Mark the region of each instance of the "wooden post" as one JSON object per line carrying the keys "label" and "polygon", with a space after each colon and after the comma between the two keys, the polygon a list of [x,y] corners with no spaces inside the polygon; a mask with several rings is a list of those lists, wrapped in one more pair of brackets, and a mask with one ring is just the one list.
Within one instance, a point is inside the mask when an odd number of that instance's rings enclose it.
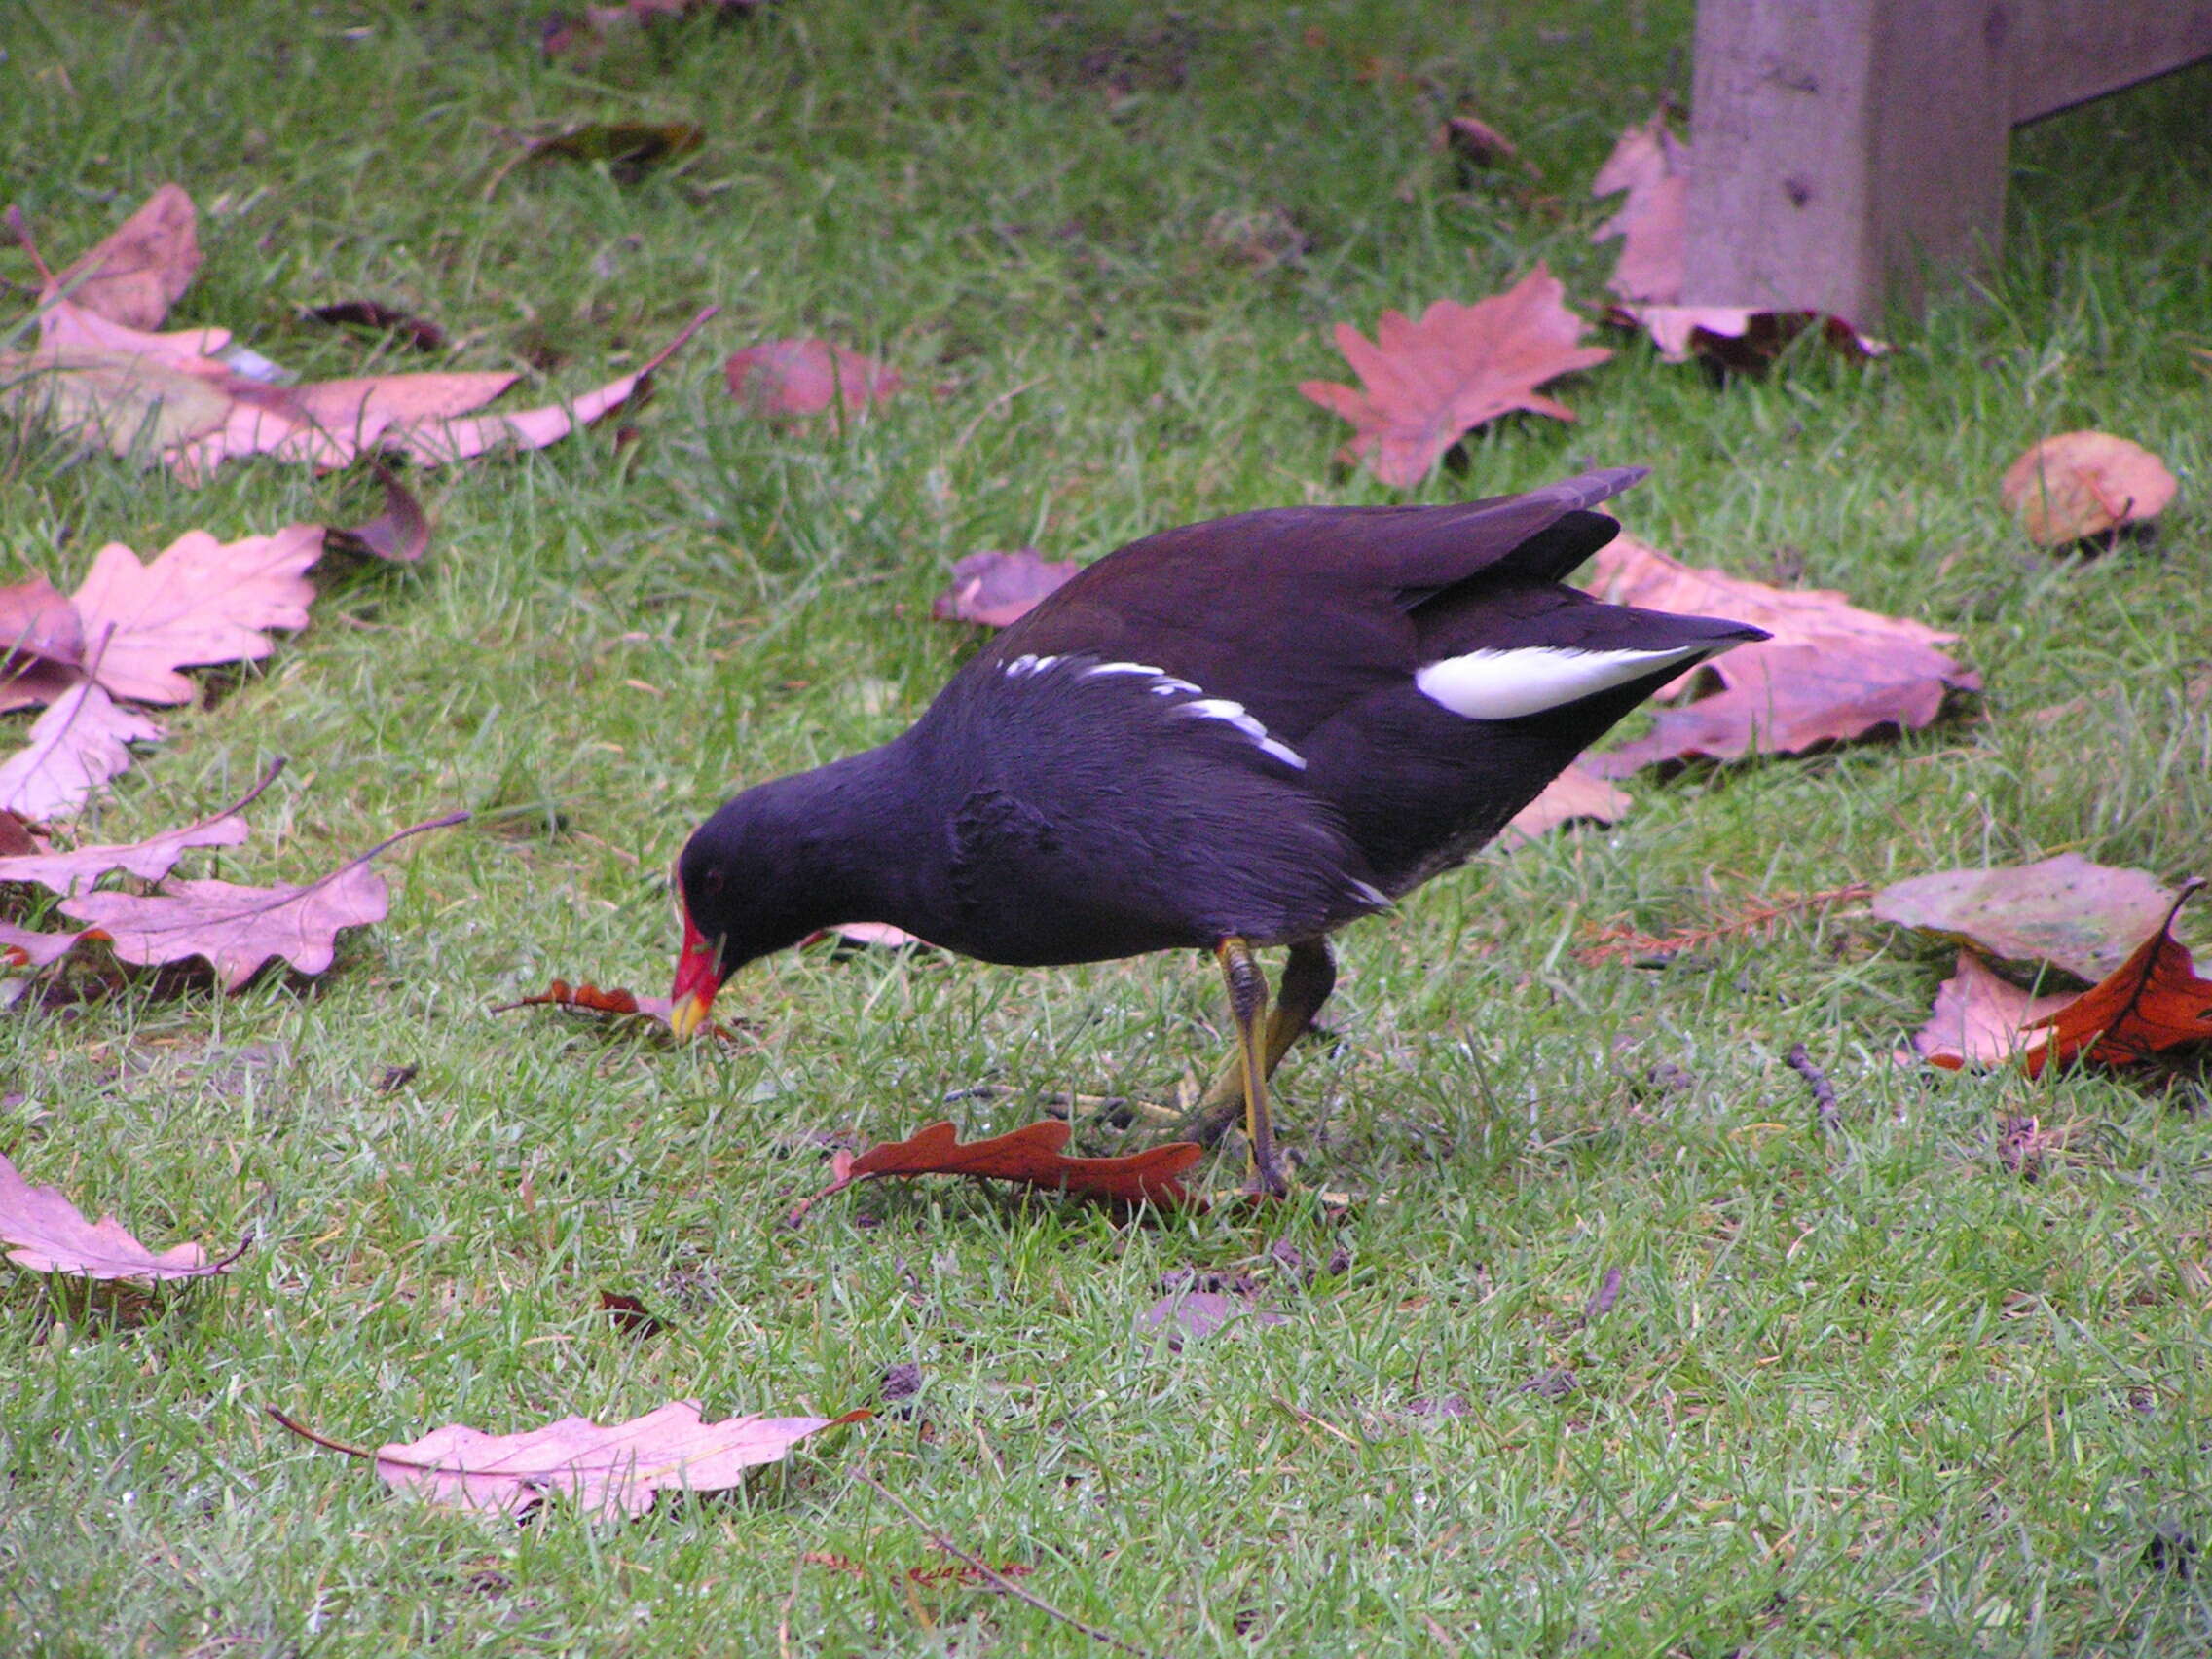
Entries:
{"label": "wooden post", "polygon": [[2212,0],[1701,0],[1697,18],[1684,303],[1825,312],[1872,327],[1893,298],[1918,305],[1926,274],[1987,265],[2001,237],[2009,127],[2212,55]]}

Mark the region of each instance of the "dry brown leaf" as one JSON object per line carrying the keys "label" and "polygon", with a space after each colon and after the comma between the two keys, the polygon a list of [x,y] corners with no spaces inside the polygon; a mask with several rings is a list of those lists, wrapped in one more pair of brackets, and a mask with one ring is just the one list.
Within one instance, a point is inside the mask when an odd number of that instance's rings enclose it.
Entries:
{"label": "dry brown leaf", "polygon": [[1625,193],[1621,208],[1590,234],[1593,242],[1620,237],[1621,254],[1607,285],[1624,301],[1609,312],[1610,320],[1647,329],[1665,359],[1679,362],[1697,353],[1738,370],[1751,370],[1771,360],[1803,329],[1818,322],[1828,345],[1850,356],[1886,354],[1887,346],[1860,333],[1845,319],[1803,312],[1768,312],[1745,308],[1681,305],[1686,261],[1689,151],[1686,143],[1675,136],[1662,110],[1647,123],[1626,129],[1591,185],[1594,198]]}
{"label": "dry brown leaf", "polygon": [[1035,549],[1024,548],[1013,551],[986,550],[965,556],[953,564],[950,586],[932,601],[932,616],[938,620],[977,624],[999,629],[1010,625],[1075,575],[1082,567],[1077,561],[1046,561]]}
{"label": "dry brown leaf", "polygon": [[1731,616],[1767,629],[1773,638],[1738,648],[1662,688],[1660,698],[1679,697],[1707,675],[1720,682],[1721,692],[1659,711],[1649,733],[1610,751],[1584,757],[1599,776],[1618,779],[1648,765],[1688,757],[1734,758],[1751,753],[1786,754],[1860,737],[1885,724],[1917,729],[1936,719],[1949,689],[1979,689],[1979,677],[1936,647],[1958,637],[1916,622],[1859,609],[1838,590],[1785,590],[1713,570],[1688,568],[1625,534],[1598,552],[1589,591],[1609,602],[1696,614]]}
{"label": "dry brown leaf", "polygon": [[2172,909],[2176,894],[2143,870],[2100,866],[2069,852],[2026,866],[1939,871],[1887,886],[1873,896],[1872,914],[1891,923],[1943,935],[1998,958],[2048,962],[2091,984],[2113,975]]}
{"label": "dry brown leaf", "polygon": [[155,329],[190,283],[201,263],[195,205],[187,193],[175,183],[166,183],[109,236],[44,285],[41,302],[61,299],[130,329]]}
{"label": "dry brown leaf", "polygon": [[1511,289],[1469,306],[1439,299],[1416,321],[1395,311],[1383,312],[1374,343],[1349,324],[1338,324],[1334,335],[1362,387],[1315,381],[1300,383],[1301,393],[1354,424],[1356,431],[1346,453],[1366,461],[1381,481],[1402,487],[1416,486],[1467,431],[1516,408],[1572,422],[1573,412],[1535,389],[1549,380],[1604,362],[1610,350],[1577,344],[1589,326],[1563,304],[1564,285],[1540,264]]}
{"label": "dry brown leaf", "polygon": [[109,1214],[93,1224],[55,1187],[30,1186],[8,1158],[0,1154],[0,1245],[14,1265],[34,1272],[60,1272],[87,1279],[147,1282],[210,1276],[231,1268],[250,1244],[250,1236],[229,1255],[212,1261],[201,1244],[186,1242],[154,1254]]}
{"label": "dry brown leaf", "polygon": [[269,959],[280,957],[302,974],[320,974],[333,963],[337,932],[382,920],[387,912],[387,895],[384,878],[369,867],[372,860],[402,839],[466,820],[461,812],[401,830],[323,878],[303,886],[250,887],[213,879],[178,881],[166,893],[144,896],[105,892],[84,894],[61,902],[60,912],[104,934],[118,959],[139,965],[167,964],[198,956],[207,961],[227,990],[240,989]]}
{"label": "dry brown leaf", "polygon": [[782,1460],[795,1445],[824,1429],[872,1419],[873,1413],[862,1408],[836,1418],[746,1416],[705,1422],[696,1400],[679,1400],[622,1423],[604,1426],[577,1416],[533,1430],[497,1436],[461,1424],[442,1427],[413,1443],[390,1443],[371,1452],[326,1438],[271,1407],[269,1415],[288,1429],[321,1446],[374,1461],[379,1475],[396,1490],[466,1511],[520,1517],[550,1495],[566,1495],[592,1518],[611,1520],[645,1514],[661,1492],[710,1493],[737,1486],[747,1470]]}
{"label": "dry brown leaf", "polygon": [[[493,1007],[489,1012],[501,1013],[524,1007],[550,1006],[580,1013],[626,1017],[641,1017],[665,1029],[669,1028],[672,998],[648,995],[641,996],[623,988],[602,988],[588,981],[573,985],[562,978],[554,978],[545,991]],[[739,1041],[738,1033],[711,1019],[701,1029],[725,1043]]]}
{"label": "dry brown leaf", "polygon": [[2149,520],[2163,510],[2178,490],[2177,480],[2157,456],[2131,441],[2086,429],[2055,435],[2033,444],[2005,473],[2000,490],[2007,508],[2019,516],[2030,538],[2042,546],[2064,545],[2108,532],[2120,524]]}
{"label": "dry brown leaf", "polygon": [[865,355],[815,338],[776,340],[739,350],[726,359],[725,375],[729,390],[756,413],[772,420],[800,420],[837,406],[845,420],[857,419],[903,387],[902,377],[890,367]]}
{"label": "dry brown leaf", "polygon": [[1495,128],[1474,116],[1462,114],[1446,118],[1437,128],[1431,141],[1431,149],[1449,153],[1473,167],[1491,167],[1517,155],[1517,147]]}
{"label": "dry brown leaf", "polygon": [[86,680],[60,694],[28,729],[28,745],[0,763],[0,807],[29,821],[53,820],[75,812],[102,784],[130,765],[129,743],[162,741],[166,730],[137,712],[118,706],[98,684]]}
{"label": "dry brown leaf", "polygon": [[1968,953],[1962,952],[1957,976],[1940,988],[1930,1023],[1914,1037],[1914,1048],[1933,1064],[1950,1070],[1970,1064],[1993,1066],[2017,1060],[2032,1077],[2054,1061],[2062,1066],[2081,1059],[2115,1067],[2137,1063],[2167,1050],[2212,1042],[2212,981],[2197,975],[2190,951],[2171,935],[2172,916],[2202,882],[2192,882],[2182,891],[2157,928],[2115,972],[2084,992],[2035,997],[1996,976]]}
{"label": "dry brown leaf", "polygon": [[428,548],[432,529],[419,501],[400,482],[396,475],[379,462],[374,470],[384,492],[385,505],[381,513],[357,526],[325,528],[325,547],[361,553],[392,562],[418,562]]}
{"label": "dry brown leaf", "polygon": [[1499,834],[1498,845],[1510,849],[1572,822],[1588,820],[1604,824],[1615,823],[1633,807],[1633,796],[1616,785],[1591,772],[1578,760],[1556,777],[1535,799],[1514,816]]}
{"label": "dry brown leaf", "polygon": [[394,336],[413,349],[429,353],[443,350],[448,343],[445,331],[433,322],[374,300],[354,300],[303,309],[303,316],[334,327],[362,329],[380,335]]}
{"label": "dry brown leaf", "polygon": [[903,1142],[881,1143],[857,1156],[840,1150],[832,1156],[832,1183],[794,1208],[789,1220],[795,1224],[813,1204],[860,1181],[879,1177],[952,1174],[1004,1180],[1125,1203],[1180,1204],[1190,1197],[1180,1178],[1203,1157],[1203,1149],[1192,1142],[1173,1142],[1119,1158],[1068,1158],[1061,1153],[1071,1131],[1067,1123],[1050,1118],[984,1140],[962,1143],[949,1120],[932,1124]]}
{"label": "dry brown leaf", "polygon": [[46,850],[0,857],[0,883],[38,884],[65,897],[87,888],[107,872],[122,870],[150,883],[165,878],[187,850],[201,847],[237,845],[246,840],[249,830],[242,813],[277,777],[286,762],[279,757],[246,795],[218,815],[179,829],[161,832],[134,843],[86,846],[63,852]]}
{"label": "dry brown leaf", "polygon": [[158,705],[190,702],[195,688],[177,667],[264,658],[275,646],[263,629],[303,629],[315,589],[304,574],[321,555],[324,532],[319,526],[297,523],[271,535],[223,543],[204,531],[187,532],[145,566],[121,542],[101,547],[73,599],[87,638],[91,676],[113,694]]}

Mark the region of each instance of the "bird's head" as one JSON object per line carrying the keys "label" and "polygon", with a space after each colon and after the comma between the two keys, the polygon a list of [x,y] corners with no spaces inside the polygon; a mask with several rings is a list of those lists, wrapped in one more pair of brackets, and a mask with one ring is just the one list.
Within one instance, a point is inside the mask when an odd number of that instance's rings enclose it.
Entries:
{"label": "bird's head", "polygon": [[804,831],[785,822],[765,789],[732,799],[691,836],[676,864],[675,900],[682,931],[669,1020],[678,1037],[686,1039],[707,1022],[716,995],[729,977],[748,962],[797,942],[820,924],[811,919],[813,887],[801,866],[806,852]]}

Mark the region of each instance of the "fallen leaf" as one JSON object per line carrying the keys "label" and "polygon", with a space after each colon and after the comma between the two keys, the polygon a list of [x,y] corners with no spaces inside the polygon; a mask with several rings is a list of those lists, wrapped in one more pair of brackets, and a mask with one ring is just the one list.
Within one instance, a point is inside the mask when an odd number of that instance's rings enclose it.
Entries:
{"label": "fallen leaf", "polygon": [[832,1182],[794,1209],[788,1221],[795,1224],[813,1204],[863,1180],[884,1177],[951,1174],[1004,1180],[1125,1203],[1180,1204],[1189,1198],[1180,1178],[1203,1157],[1203,1149],[1193,1142],[1174,1142],[1117,1158],[1070,1158],[1060,1154],[1071,1132],[1066,1122],[1050,1118],[984,1140],[962,1143],[949,1120],[930,1124],[904,1141],[878,1144],[856,1156],[841,1150],[832,1155]]}
{"label": "fallen leaf", "polygon": [[336,327],[357,328],[399,338],[414,350],[429,352],[443,350],[448,343],[445,331],[434,323],[373,300],[338,302],[303,310],[303,316]]}
{"label": "fallen leaf", "polygon": [[419,501],[388,468],[378,463],[374,469],[385,494],[385,506],[377,516],[352,527],[325,527],[324,547],[366,554],[392,562],[417,563],[427,549],[431,535],[430,525]]}
{"label": "fallen leaf", "polygon": [[251,1242],[250,1236],[227,1256],[212,1261],[201,1244],[186,1242],[156,1254],[146,1248],[110,1214],[92,1224],[58,1188],[30,1186],[8,1158],[0,1154],[0,1244],[14,1265],[34,1272],[59,1272],[93,1280],[158,1281],[209,1276],[224,1272],[238,1261]]}
{"label": "fallen leaf", "polygon": [[645,1303],[636,1297],[623,1293],[602,1290],[599,1294],[599,1307],[615,1326],[626,1334],[643,1341],[662,1333],[667,1327],[666,1323],[651,1312]]}
{"label": "fallen leaf", "polygon": [[1469,306],[1439,299],[1416,321],[1395,311],[1383,312],[1373,344],[1348,323],[1336,326],[1336,341],[1361,382],[1361,387],[1317,381],[1300,383],[1301,393],[1354,424],[1356,431],[1346,453],[1366,461],[1379,480],[1401,487],[1415,486],[1467,431],[1516,408],[1572,422],[1573,412],[1534,388],[1561,375],[1591,367],[1610,357],[1609,350],[1577,345],[1588,325],[1563,305],[1564,284],[1540,264],[1514,287]]}
{"label": "fallen leaf", "polygon": [[892,368],[865,355],[815,338],[776,340],[739,350],[726,359],[725,375],[730,393],[746,402],[756,413],[772,420],[798,420],[823,412],[836,405],[845,419],[856,419],[903,388],[903,378]]}
{"label": "fallen leaf", "polygon": [[2095,982],[2113,975],[2172,909],[2176,894],[2143,870],[2101,866],[2070,852],[2024,866],[1938,871],[1890,885],[1873,895],[1872,913],[1882,920],[1948,937],[1997,958],[2049,962],[2084,981]]}
{"label": "fallen leaf", "polygon": [[1568,823],[1587,820],[1604,824],[1615,823],[1633,807],[1633,796],[1616,785],[1590,771],[1578,760],[1560,773],[1535,799],[1514,816],[1499,834],[1498,845],[1509,850]]}
{"label": "fallen leaf", "polygon": [[1785,590],[1713,570],[1688,568],[1625,534],[1597,553],[1589,591],[1609,602],[1686,613],[1729,616],[1766,628],[1773,638],[1738,648],[1663,687],[1659,698],[1679,698],[1709,676],[1724,688],[1719,693],[1658,711],[1650,733],[1582,761],[1602,778],[1619,778],[1652,764],[1694,756],[1726,759],[1752,754],[1788,754],[1860,737],[1886,724],[1913,730],[1935,720],[1949,689],[1978,690],[1979,677],[1936,647],[1958,637],[1919,623],[1859,609],[1839,590]]}
{"label": "fallen leaf", "polygon": [[5,921],[0,921],[0,961],[12,966],[46,967],[62,956],[88,937],[100,938],[96,930],[68,932],[54,934],[30,931]]}
{"label": "fallen leaf", "polygon": [[301,974],[317,975],[331,967],[339,931],[381,921],[387,911],[386,879],[369,867],[373,859],[406,837],[465,821],[461,812],[404,829],[326,876],[303,886],[251,887],[214,879],[177,881],[166,892],[143,896],[110,892],[85,893],[60,903],[60,913],[103,932],[118,959],[137,965],[160,965],[199,957],[207,961],[227,990],[238,990],[271,958],[282,958]]}
{"label": "fallen leaf", "polygon": [[1164,1332],[1168,1348],[1179,1352],[1186,1341],[1205,1338],[1235,1321],[1250,1318],[1263,1327],[1288,1323],[1285,1315],[1257,1306],[1248,1297],[1199,1290],[1165,1295],[1139,1315],[1135,1326],[1140,1333]]}
{"label": "fallen leaf", "polygon": [[[604,989],[588,982],[573,985],[562,978],[554,978],[545,991],[493,1007],[489,1012],[497,1014],[531,1006],[551,1006],[584,1014],[641,1017],[667,1029],[673,1003],[669,997],[641,996],[622,988]],[[724,1042],[739,1041],[736,1031],[711,1020],[702,1029]]]}
{"label": "fallen leaf", "polygon": [[238,845],[250,833],[241,812],[273,783],[285,763],[280,757],[245,796],[218,815],[179,829],[164,831],[133,843],[90,845],[63,852],[49,851],[0,857],[0,883],[35,884],[68,898],[111,871],[122,870],[150,883],[165,878],[187,850],[201,847]]}
{"label": "fallen leaf", "polygon": [[129,743],[162,741],[165,729],[138,713],[118,706],[98,684],[86,680],[60,694],[28,729],[28,745],[0,764],[0,807],[30,821],[53,820],[75,812],[98,788],[130,764]]}
{"label": "fallen leaf", "polygon": [[618,182],[634,183],[653,166],[699,149],[705,140],[704,129],[689,123],[610,122],[586,125],[529,143],[523,160],[532,165],[558,158],[582,163],[605,163]]}
{"label": "fallen leaf", "polygon": [[962,557],[952,566],[950,586],[931,603],[935,619],[1001,628],[1011,625],[1077,573],[1082,567],[1077,561],[1046,561],[1032,548],[1011,551],[984,550]]}
{"label": "fallen leaf", "polygon": [[2201,882],[2186,885],[2157,927],[2111,975],[2080,994],[2034,996],[1995,975],[1970,954],[1962,951],[1956,976],[1939,989],[1930,1023],[1914,1036],[1915,1051],[1937,1067],[1993,1066],[2017,1060],[2032,1077],[2054,1061],[2063,1066],[2080,1059],[2115,1067],[2142,1061],[2157,1051],[2212,1041],[2212,982],[2196,974],[2191,952],[2171,935],[2173,914]]}
{"label": "fallen leaf", "polygon": [[102,546],[73,599],[89,644],[91,677],[116,696],[156,704],[189,703],[195,690],[178,667],[265,658],[275,646],[263,630],[304,628],[314,590],[304,574],[320,556],[324,533],[320,526],[296,523],[273,534],[223,543],[203,530],[186,533],[146,565],[121,542]]}
{"label": "fallen leaf", "polygon": [[2161,512],[2177,492],[2177,480],[2155,454],[2127,440],[2093,430],[2061,433],[2034,444],[2006,471],[2000,489],[2005,505],[2021,519],[2030,539],[2043,546],[2064,545],[2102,534],[2123,523],[2146,521]]}
{"label": "fallen leaf", "polygon": [[373,1453],[323,1437],[273,1408],[266,1408],[279,1424],[318,1445],[375,1462],[377,1473],[395,1489],[449,1507],[518,1518],[551,1495],[567,1495],[592,1518],[609,1520],[645,1514],[662,1491],[698,1493],[726,1490],[738,1484],[747,1469],[780,1461],[800,1442],[826,1428],[870,1419],[874,1414],[863,1408],[836,1418],[745,1416],[705,1422],[696,1400],[678,1400],[629,1421],[604,1426],[582,1417],[569,1417],[535,1430],[496,1436],[465,1425],[444,1426],[412,1443],[388,1443]]}
{"label": "fallen leaf", "polygon": [[76,681],[83,662],[83,629],[76,608],[42,576],[0,588],[0,712],[51,703]]}
{"label": "fallen leaf", "polygon": [[156,329],[174,301],[187,289],[203,259],[197,241],[197,211],[189,195],[175,183],[166,183],[109,236],[43,286],[41,302],[61,299],[129,328]]}
{"label": "fallen leaf", "polygon": [[18,857],[47,851],[48,843],[43,837],[33,833],[24,820],[13,811],[0,810],[0,857]]}
{"label": "fallen leaf", "polygon": [[1518,153],[1515,145],[1493,127],[1474,116],[1461,114],[1447,118],[1437,127],[1431,145],[1432,149],[1449,153],[1473,167],[1489,167],[1511,159]]}
{"label": "fallen leaf", "polygon": [[1673,133],[1663,109],[1645,123],[1626,129],[1591,184],[1593,198],[1626,193],[1619,208],[1589,235],[1594,243],[1620,237],[1623,246],[1608,286],[1625,300],[1672,304],[1679,300],[1686,235],[1689,147]]}
{"label": "fallen leaf", "polygon": [[1664,359],[1679,362],[1698,352],[1729,368],[1748,371],[1770,361],[1800,332],[1817,322],[1829,345],[1848,355],[1872,356],[1887,353],[1887,346],[1862,334],[1845,319],[1805,312],[1777,312],[1723,306],[1681,305],[1686,261],[1689,146],[1674,134],[1662,110],[1647,123],[1627,129],[1591,184],[1594,198],[1625,193],[1620,208],[1591,233],[1593,242],[1621,238],[1621,253],[1607,285],[1624,301],[1608,313],[1612,321],[1647,329]]}

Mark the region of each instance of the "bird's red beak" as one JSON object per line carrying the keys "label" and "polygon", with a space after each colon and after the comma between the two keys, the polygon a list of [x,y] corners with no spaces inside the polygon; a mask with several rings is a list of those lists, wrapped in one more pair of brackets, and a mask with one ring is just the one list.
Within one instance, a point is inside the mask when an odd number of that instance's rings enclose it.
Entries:
{"label": "bird's red beak", "polygon": [[719,950],[696,928],[679,895],[676,907],[683,930],[669,1014],[669,1024],[679,1040],[687,1039],[708,1022],[711,1007],[725,977],[720,970]]}

